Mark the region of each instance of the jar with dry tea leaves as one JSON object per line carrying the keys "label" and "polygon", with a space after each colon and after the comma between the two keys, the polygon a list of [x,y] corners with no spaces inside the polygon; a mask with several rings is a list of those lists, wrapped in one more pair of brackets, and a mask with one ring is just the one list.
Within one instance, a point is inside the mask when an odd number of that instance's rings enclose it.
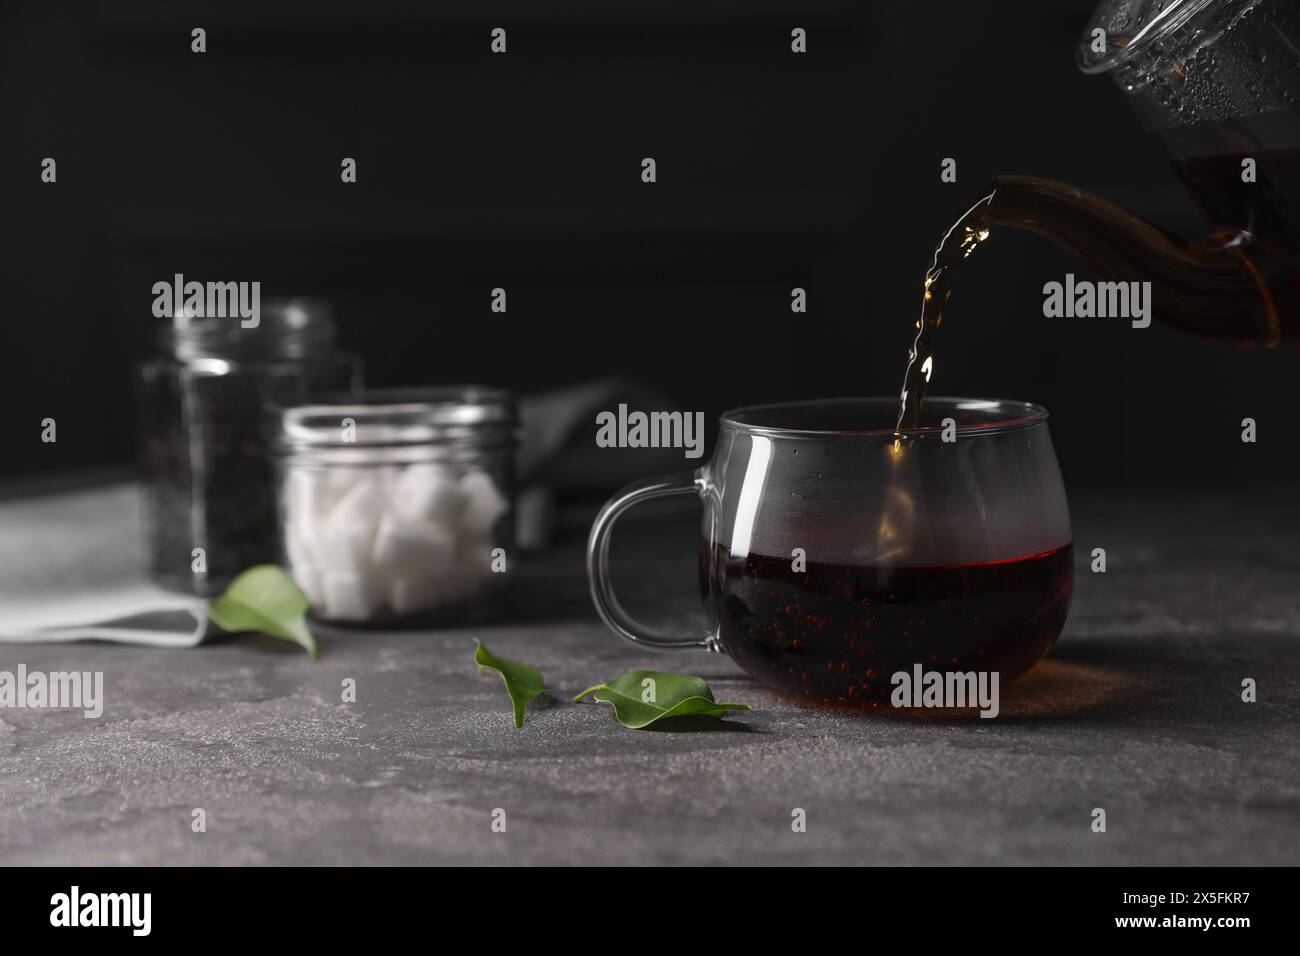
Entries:
{"label": "jar with dry tea leaves", "polygon": [[137,368],[137,406],[152,575],[164,586],[205,596],[219,593],[237,574],[255,564],[277,560],[276,514],[266,415],[271,407],[306,400],[313,392],[354,389],[360,386],[360,362],[336,349],[334,316],[326,302],[300,298],[262,300],[257,325],[247,328],[238,318],[206,317],[180,311],[170,319],[157,338],[163,355]]}

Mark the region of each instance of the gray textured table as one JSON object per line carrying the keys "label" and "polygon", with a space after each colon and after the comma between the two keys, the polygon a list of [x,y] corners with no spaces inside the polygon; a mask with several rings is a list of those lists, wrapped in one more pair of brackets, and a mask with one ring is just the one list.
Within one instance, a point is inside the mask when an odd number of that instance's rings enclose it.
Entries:
{"label": "gray textured table", "polygon": [[[1048,662],[1003,693],[1003,715],[995,720],[856,716],[799,709],[750,681],[722,656],[643,656],[605,632],[589,606],[577,540],[520,566],[514,600],[500,620],[471,629],[374,633],[321,628],[320,662],[266,638],[231,640],[185,651],[98,645],[0,645],[0,668],[104,670],[106,710],[98,721],[67,711],[0,710],[0,862],[13,864],[486,863],[1297,863],[1300,854],[1300,506],[1282,493],[1274,497],[1086,500],[1073,502],[1080,569],[1070,623]],[[538,665],[552,686],[570,693],[639,665],[698,673],[722,696],[754,705],[717,732],[636,732],[621,729],[605,706],[559,704],[537,712],[516,732],[498,677],[474,673],[472,636],[481,637],[496,653]],[[0,584],[22,587],[26,553],[56,564],[70,587],[87,568],[136,561],[131,499],[119,490],[80,496],[72,509],[81,546],[68,554],[48,544],[69,531],[41,518],[53,500],[0,507]],[[628,527],[618,572],[633,608],[696,628],[690,525]],[[1108,549],[1109,573],[1094,576],[1083,562],[1094,545]],[[1258,680],[1259,703],[1240,702],[1241,678]],[[340,684],[347,676],[357,680],[358,701],[341,703]],[[1092,808],[1107,809],[1107,833],[1090,832]],[[207,832],[191,833],[191,810],[206,810]],[[790,830],[795,806],[807,811],[807,832]],[[490,828],[494,808],[506,810],[506,833]]]}

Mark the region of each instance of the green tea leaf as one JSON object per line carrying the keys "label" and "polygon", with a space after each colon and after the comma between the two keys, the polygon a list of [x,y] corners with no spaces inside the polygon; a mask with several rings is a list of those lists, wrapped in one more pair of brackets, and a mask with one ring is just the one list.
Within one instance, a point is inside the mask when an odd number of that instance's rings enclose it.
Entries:
{"label": "green tea leaf", "polygon": [[543,678],[539,671],[529,666],[493,655],[483,643],[476,640],[475,662],[481,667],[489,668],[498,672],[502,678],[512,702],[515,727],[520,729],[524,722],[524,716],[527,705],[546,690]]}
{"label": "green tea leaf", "polygon": [[252,567],[234,579],[224,593],[209,604],[208,617],[221,629],[228,632],[258,632],[300,644],[314,660],[318,657],[316,641],[305,622],[308,599],[287,573],[275,565],[265,564]]}
{"label": "green tea leaf", "polygon": [[621,675],[611,682],[589,688],[574,698],[575,703],[590,694],[596,700],[613,704],[617,720],[624,726],[633,729],[642,729],[665,719],[688,716],[721,717],[729,710],[748,710],[747,704],[717,702],[705,681],[697,677],[649,671],[632,671]]}

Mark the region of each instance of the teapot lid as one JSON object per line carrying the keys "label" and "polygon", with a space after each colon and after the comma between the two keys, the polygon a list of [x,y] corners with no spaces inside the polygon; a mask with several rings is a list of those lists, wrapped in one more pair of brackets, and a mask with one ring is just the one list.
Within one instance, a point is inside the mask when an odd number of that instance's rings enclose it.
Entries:
{"label": "teapot lid", "polygon": [[[1092,15],[1080,41],[1078,60],[1080,68],[1086,73],[1101,73],[1135,61],[1140,56],[1159,57],[1180,32],[1177,42],[1183,42],[1184,37],[1195,42],[1209,42],[1241,13],[1257,4],[1261,0],[1104,0]],[[1213,30],[1212,24],[1221,25]]]}

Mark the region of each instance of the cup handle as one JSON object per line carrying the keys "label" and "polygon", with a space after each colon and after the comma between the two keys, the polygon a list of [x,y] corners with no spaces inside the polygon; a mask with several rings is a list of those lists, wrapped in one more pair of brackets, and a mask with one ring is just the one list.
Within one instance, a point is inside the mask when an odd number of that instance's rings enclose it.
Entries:
{"label": "cup handle", "polygon": [[661,650],[701,649],[716,652],[720,651],[716,638],[710,635],[697,639],[677,638],[635,622],[622,607],[613,589],[609,566],[609,550],[612,530],[618,517],[632,505],[660,497],[685,494],[702,495],[704,483],[691,472],[680,473],[644,479],[624,487],[602,507],[592,526],[587,549],[587,567],[593,603],[602,620],[617,634],[636,645]]}

